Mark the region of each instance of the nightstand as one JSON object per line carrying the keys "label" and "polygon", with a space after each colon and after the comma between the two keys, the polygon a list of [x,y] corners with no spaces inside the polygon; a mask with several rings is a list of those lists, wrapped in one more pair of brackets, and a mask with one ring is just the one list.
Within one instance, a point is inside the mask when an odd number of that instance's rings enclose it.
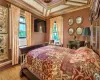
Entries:
{"label": "nightstand", "polygon": [[85,41],[80,41],[74,40],[76,41],[68,41],[67,47],[71,49],[78,49],[80,47],[84,46]]}

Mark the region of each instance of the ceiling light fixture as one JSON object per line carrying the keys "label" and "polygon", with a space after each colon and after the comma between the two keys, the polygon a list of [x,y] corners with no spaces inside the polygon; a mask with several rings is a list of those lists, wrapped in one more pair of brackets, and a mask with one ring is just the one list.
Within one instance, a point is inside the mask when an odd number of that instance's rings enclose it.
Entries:
{"label": "ceiling light fixture", "polygon": [[44,0],[45,3],[49,3],[53,0]]}

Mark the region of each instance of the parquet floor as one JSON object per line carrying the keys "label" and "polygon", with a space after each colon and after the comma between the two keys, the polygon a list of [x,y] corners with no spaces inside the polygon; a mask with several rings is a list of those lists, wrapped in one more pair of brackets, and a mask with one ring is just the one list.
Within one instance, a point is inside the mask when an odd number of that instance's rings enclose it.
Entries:
{"label": "parquet floor", "polygon": [[20,66],[18,65],[13,67],[0,71],[0,80],[29,80],[25,78],[26,77],[20,78],[19,71],[20,73]]}

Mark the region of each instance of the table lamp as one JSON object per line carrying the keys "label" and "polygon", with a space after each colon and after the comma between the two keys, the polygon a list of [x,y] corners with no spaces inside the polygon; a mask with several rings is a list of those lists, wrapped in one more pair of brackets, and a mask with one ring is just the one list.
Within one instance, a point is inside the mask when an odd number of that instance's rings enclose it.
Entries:
{"label": "table lamp", "polygon": [[88,45],[88,37],[92,35],[91,34],[90,27],[86,27],[83,29],[82,36],[86,36],[86,38],[85,43],[87,47]]}

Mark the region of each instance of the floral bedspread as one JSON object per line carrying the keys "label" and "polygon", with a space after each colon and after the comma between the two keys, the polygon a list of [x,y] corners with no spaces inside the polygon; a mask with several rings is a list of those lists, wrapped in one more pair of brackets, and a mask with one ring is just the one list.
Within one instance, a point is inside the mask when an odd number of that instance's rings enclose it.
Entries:
{"label": "floral bedspread", "polygon": [[72,50],[68,48],[59,47],[55,46],[49,46],[51,45],[43,47],[42,47],[31,51],[27,54],[23,65],[22,64],[22,68],[26,68],[39,78],[41,80],[100,80],[100,57],[94,52],[90,49],[85,47],[82,47],[76,50]]}

